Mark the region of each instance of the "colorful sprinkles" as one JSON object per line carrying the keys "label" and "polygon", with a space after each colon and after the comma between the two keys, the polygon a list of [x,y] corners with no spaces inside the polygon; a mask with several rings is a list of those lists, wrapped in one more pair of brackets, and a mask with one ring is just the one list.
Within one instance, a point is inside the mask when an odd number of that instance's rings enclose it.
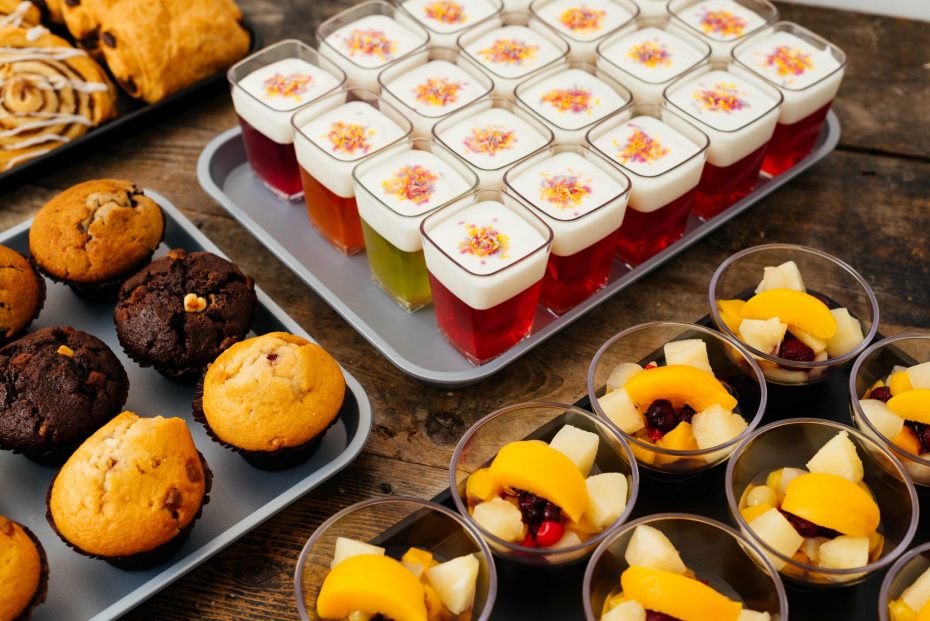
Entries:
{"label": "colorful sprinkles", "polygon": [[462,24],[468,20],[463,6],[456,2],[442,0],[429,3],[424,8],[424,12],[427,18],[449,25]]}
{"label": "colorful sprinkles", "polygon": [[595,32],[601,29],[603,24],[603,19],[606,15],[606,11],[599,9],[595,9],[582,5],[582,6],[570,8],[561,13],[559,19],[560,23],[567,29],[573,32],[582,33],[588,33]]}
{"label": "colorful sprinkles", "polygon": [[649,163],[659,160],[668,154],[670,150],[655,138],[644,131],[639,127],[631,123],[629,126],[633,128],[633,132],[628,137],[622,148],[618,140],[613,141],[614,146],[620,150],[616,157],[623,164],[631,163]]}
{"label": "colorful sprinkles", "polygon": [[373,145],[368,140],[378,132],[360,124],[337,121],[332,123],[326,137],[332,145],[332,151],[336,153],[340,152],[349,155],[355,155],[358,151],[366,155]]}
{"label": "colorful sprinkles", "polygon": [[392,59],[397,47],[397,43],[388,37],[383,31],[374,29],[353,29],[350,34],[345,40],[345,47],[351,57],[360,56],[375,56],[384,61]]}
{"label": "colorful sprinkles", "polygon": [[590,179],[583,181],[577,174],[556,174],[548,175],[543,172],[543,178],[540,184],[540,199],[561,209],[567,209],[580,206],[586,196],[590,195],[592,191]]}
{"label": "colorful sprinkles", "polygon": [[389,194],[395,195],[401,201],[409,200],[418,205],[430,202],[435,190],[435,182],[439,180],[439,176],[435,173],[421,165],[405,165],[396,171],[392,177],[383,182],[383,189]]}
{"label": "colorful sprinkles", "polygon": [[637,63],[643,65],[648,68],[654,68],[662,66],[670,66],[672,62],[671,54],[668,50],[666,45],[652,41],[643,41],[642,43],[633,46],[628,53],[628,57]]}
{"label": "colorful sprinkles", "polygon": [[711,88],[697,90],[693,93],[693,97],[696,101],[698,107],[708,111],[729,113],[735,111],[751,107],[748,101],[739,96],[739,89],[736,84],[720,82]]}
{"label": "colorful sprinkles", "polygon": [[791,48],[787,46],[777,46],[772,53],[767,55],[764,63],[765,66],[773,68],[779,77],[798,76],[803,75],[808,69],[813,69],[814,65],[810,55],[798,48]]}
{"label": "colorful sprinkles", "polygon": [[[468,224],[463,221],[459,223],[466,228],[466,237],[458,245],[459,253],[463,255],[469,255],[481,258],[495,256],[501,259],[509,258],[507,253],[510,247],[510,237],[491,226],[481,226],[474,224]],[[486,263],[481,260],[481,264]]]}
{"label": "colorful sprinkles", "polygon": [[276,73],[263,82],[264,91],[267,97],[272,98],[278,97],[291,98],[300,101],[302,95],[307,93],[309,87],[313,85],[313,79],[310,74],[294,73],[287,75]]}
{"label": "colorful sprinkles", "polygon": [[517,141],[517,136],[515,131],[497,126],[488,126],[486,127],[477,127],[472,129],[470,134],[465,138],[464,143],[467,150],[473,153],[485,153],[492,157],[503,151],[509,150],[513,148]]}
{"label": "colorful sprinkles", "polygon": [[465,83],[455,82],[445,78],[428,78],[426,81],[420,84],[414,89],[414,93],[417,100],[430,106],[439,107],[443,107],[457,102],[459,91],[467,85]]}
{"label": "colorful sprinkles", "polygon": [[712,34],[722,37],[739,37],[743,35],[748,24],[746,20],[742,17],[725,10],[715,11],[704,9],[701,14],[699,23],[703,31],[707,34]]}
{"label": "colorful sprinkles", "polygon": [[555,89],[545,92],[540,98],[540,103],[544,104],[548,104],[555,108],[559,113],[571,112],[577,114],[586,112],[590,112],[593,106],[598,104],[599,100],[594,98],[591,90],[577,86],[566,89]]}
{"label": "colorful sprinkles", "polygon": [[496,64],[518,65],[522,65],[524,61],[535,59],[540,46],[527,43],[518,39],[497,39],[487,48],[483,49],[478,52],[486,61]]}

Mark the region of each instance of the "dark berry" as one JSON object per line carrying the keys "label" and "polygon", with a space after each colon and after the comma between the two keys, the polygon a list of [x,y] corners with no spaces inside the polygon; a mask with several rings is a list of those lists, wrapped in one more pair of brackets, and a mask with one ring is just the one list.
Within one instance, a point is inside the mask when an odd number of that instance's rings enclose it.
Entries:
{"label": "dark berry", "polygon": [[930,425],[925,424],[910,420],[906,420],[904,424],[913,431],[919,443],[921,455],[922,454],[930,451]]}
{"label": "dark berry", "polygon": [[529,527],[530,533],[535,536],[540,525],[545,521],[561,521],[561,512],[560,508],[552,503],[525,490],[518,490],[518,506],[521,512],[523,521]]}
{"label": "dark berry", "polygon": [[782,511],[783,514],[792,525],[797,532],[803,537],[821,537],[833,539],[840,534],[836,531],[822,527],[816,524],[798,516],[787,512]]}
{"label": "dark berry", "polygon": [[815,356],[813,350],[798,339],[786,334],[785,338],[782,342],[778,352],[778,357],[787,360],[802,362],[809,362],[814,360]]}
{"label": "dark berry", "polygon": [[551,521],[560,522],[562,521],[561,512],[560,508],[550,503],[548,503],[543,513],[543,521]]}
{"label": "dark berry", "polygon": [[645,418],[647,427],[660,431],[663,435],[673,430],[677,425],[679,421],[674,408],[668,400],[661,399],[653,402],[646,411]]}
{"label": "dark berry", "polygon": [[873,389],[869,394],[869,398],[879,400],[886,403],[892,398],[892,394],[889,387],[884,386]]}
{"label": "dark berry", "polygon": [[681,422],[686,422],[690,423],[693,415],[697,412],[687,404],[677,411],[677,419]]}
{"label": "dark berry", "polygon": [[536,535],[536,542],[539,547],[550,547],[556,544],[561,539],[564,534],[564,527],[560,522],[554,521],[543,521],[539,526]]}
{"label": "dark berry", "polygon": [[667,614],[651,610],[646,610],[646,621],[680,621],[679,619],[671,616]]}

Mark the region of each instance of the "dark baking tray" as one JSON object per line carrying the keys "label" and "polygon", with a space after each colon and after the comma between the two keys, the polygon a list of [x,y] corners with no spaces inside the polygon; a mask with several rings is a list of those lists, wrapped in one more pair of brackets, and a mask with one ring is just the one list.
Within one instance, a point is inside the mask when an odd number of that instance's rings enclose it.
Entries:
{"label": "dark baking tray", "polygon": [[[205,97],[221,91],[227,82],[225,70],[204,79],[153,104],[149,104],[130,97],[117,86],[117,117],[96,128],[90,128],[84,135],[9,170],[0,172],[0,193],[4,193],[14,188],[34,180],[59,165],[89,152],[107,138],[112,136],[119,140],[138,128],[147,127],[154,122],[182,109],[203,101]],[[248,54],[254,53],[261,45],[262,37],[251,20],[243,18],[242,25],[249,32],[251,42]],[[55,31],[57,35],[72,40],[66,33]]]}

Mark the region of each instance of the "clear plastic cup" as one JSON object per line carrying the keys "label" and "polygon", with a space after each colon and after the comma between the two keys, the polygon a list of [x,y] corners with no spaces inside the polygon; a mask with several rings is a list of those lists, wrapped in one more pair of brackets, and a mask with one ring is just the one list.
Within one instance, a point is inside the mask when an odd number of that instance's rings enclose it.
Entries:
{"label": "clear plastic cup", "polygon": [[905,554],[888,570],[881,585],[878,603],[878,621],[899,621],[890,617],[889,604],[900,597],[905,589],[912,585],[930,566],[930,543],[926,543],[911,550]]}

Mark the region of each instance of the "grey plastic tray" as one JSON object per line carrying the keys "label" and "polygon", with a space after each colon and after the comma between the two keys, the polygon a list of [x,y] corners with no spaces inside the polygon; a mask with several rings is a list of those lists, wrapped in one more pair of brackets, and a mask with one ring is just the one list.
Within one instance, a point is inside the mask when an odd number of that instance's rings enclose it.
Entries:
{"label": "grey plastic tray", "polygon": [[[65,286],[48,282],[48,300],[35,326],[69,325],[88,332],[104,340],[120,358],[131,380],[127,408],[145,415],[179,416],[187,420],[197,446],[204,455],[215,476],[210,501],[182,549],[165,564],[145,572],[125,572],[104,562],[80,556],[62,543],[46,522],[45,496],[56,469],[39,466],[21,456],[0,451],[0,513],[26,525],[39,537],[48,555],[50,574],[48,600],[35,611],[34,621],[91,619],[95,621],[114,619],[163,588],[349,464],[358,455],[368,438],[372,421],[370,403],[361,385],[346,372],[347,397],[338,423],[328,431],[317,453],[304,465],[282,472],[265,472],[248,465],[241,457],[211,441],[200,424],[191,420],[192,387],[167,380],[151,369],[143,369],[125,357],[118,343],[112,321],[112,305],[88,303],[77,297]],[[164,209],[167,221],[166,240],[159,252],[171,247],[222,253],[181,212],[160,195],[147,191]],[[283,330],[310,338],[303,329],[259,289],[259,303],[253,328],[256,333]],[[0,234],[0,243],[23,252],[28,248],[28,221]]]}
{"label": "grey plastic tray", "polygon": [[687,248],[786,183],[830,153],[840,140],[840,123],[831,110],[814,151],[790,170],[774,178],[760,177],[759,185],[752,193],[715,218],[704,222],[692,216],[683,238],[633,269],[615,260],[607,286],[568,313],[558,316],[539,307],[530,336],[500,356],[482,365],[472,365],[443,339],[437,330],[432,305],[410,315],[398,307],[371,280],[367,260],[364,254],[347,258],[332,248],[310,225],[303,202],[288,204],[278,199],[257,180],[248,163],[238,127],[219,135],[206,146],[198,161],[198,178],[205,191],[238,220],[263,244],[313,289],[365,338],[403,372],[428,383],[453,387],[475,383],[497,372],[606,300]]}

